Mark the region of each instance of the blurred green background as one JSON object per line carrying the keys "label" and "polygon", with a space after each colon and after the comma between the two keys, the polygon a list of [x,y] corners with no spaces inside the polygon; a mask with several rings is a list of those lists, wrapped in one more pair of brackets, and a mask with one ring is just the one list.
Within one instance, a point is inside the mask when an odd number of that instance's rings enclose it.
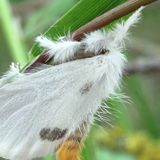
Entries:
{"label": "blurred green background", "polygon": [[[139,73],[123,77],[122,93],[130,98],[124,102],[117,99],[113,99],[106,103],[110,107],[109,111],[113,114],[111,115],[106,114],[102,115],[110,119],[109,123],[95,120],[95,124],[92,128],[85,143],[85,146],[82,152],[82,159],[85,160],[160,160],[160,73],[140,74]],[[20,62],[21,66],[24,66],[28,61],[28,53],[33,44],[35,37],[44,32],[79,1],[77,0],[9,0],[0,0],[0,75],[7,71],[9,65],[12,61],[16,62]],[[160,3],[159,1],[146,7],[143,13],[142,19],[138,25],[132,30],[131,39],[127,46],[126,53],[129,60],[129,64],[138,60],[143,60],[144,62],[148,60],[160,58],[160,35],[159,31],[160,27]],[[55,159],[51,156],[44,158],[48,160]]]}

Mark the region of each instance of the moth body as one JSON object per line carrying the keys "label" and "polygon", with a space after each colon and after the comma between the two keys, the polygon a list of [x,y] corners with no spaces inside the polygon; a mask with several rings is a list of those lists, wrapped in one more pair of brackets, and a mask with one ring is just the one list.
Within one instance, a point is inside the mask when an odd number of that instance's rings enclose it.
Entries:
{"label": "moth body", "polygon": [[[0,80],[4,84],[0,86],[0,156],[7,159],[18,160],[29,160],[33,158],[40,157],[50,154],[58,148],[65,141],[70,140],[70,136],[74,139],[74,134],[78,129],[81,138],[86,136],[89,127],[93,120],[94,115],[101,105],[102,100],[110,97],[116,93],[116,88],[118,88],[121,80],[123,70],[126,60],[125,56],[122,52],[123,42],[129,28],[138,21],[141,9],[139,9],[125,22],[117,26],[111,31],[106,32],[102,31],[96,31],[87,35],[81,42],[75,42],[68,40],[54,42],[45,37],[38,37],[36,40],[39,44],[47,50],[50,56],[54,56],[54,61],[62,63],[58,65],[45,67],[38,71],[33,73],[23,74],[17,72],[13,79],[8,74]],[[93,52],[96,56],[88,58],[71,61],[75,55],[82,51],[87,52]],[[117,28],[123,30],[123,34],[117,38],[118,37],[114,34],[117,33]],[[99,55],[100,51],[104,51],[104,55]],[[7,78],[11,78],[11,81],[3,81]]]}

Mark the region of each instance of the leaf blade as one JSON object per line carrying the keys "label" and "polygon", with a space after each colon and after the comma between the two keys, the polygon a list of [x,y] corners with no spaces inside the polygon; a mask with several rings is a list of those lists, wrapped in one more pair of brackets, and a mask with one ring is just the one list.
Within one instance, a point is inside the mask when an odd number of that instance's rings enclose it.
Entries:
{"label": "leaf blade", "polygon": [[[109,10],[122,3],[123,2],[127,1],[125,0],[118,0],[120,1],[114,0],[98,0],[100,1],[94,0],[82,0],[79,2],[69,11],[61,18],[46,31],[45,34],[47,36],[54,40],[55,39],[60,35],[62,36],[67,33],[68,33],[68,29],[71,32],[77,29],[81,26],[85,24],[91,20]],[[30,52],[31,57],[29,58],[33,59],[34,58],[42,52],[41,48],[36,44],[32,47],[32,48]],[[83,10],[83,15],[82,13]]]}

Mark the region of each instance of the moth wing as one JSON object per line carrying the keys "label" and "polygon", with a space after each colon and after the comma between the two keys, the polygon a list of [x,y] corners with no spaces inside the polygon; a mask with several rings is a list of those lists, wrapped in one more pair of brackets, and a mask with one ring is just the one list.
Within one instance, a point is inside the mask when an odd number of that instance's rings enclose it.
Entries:
{"label": "moth wing", "polygon": [[[0,155],[6,159],[25,160],[31,159],[35,157],[40,157],[52,153],[57,146],[71,133],[75,131],[84,121],[89,121],[93,117],[89,115],[93,112],[92,108],[96,110],[104,95],[104,74],[106,71],[102,62],[104,61],[103,56],[99,56],[99,57],[75,61],[48,68],[29,75],[25,75],[19,78],[15,81],[0,88]],[[59,131],[56,136],[55,130]]]}

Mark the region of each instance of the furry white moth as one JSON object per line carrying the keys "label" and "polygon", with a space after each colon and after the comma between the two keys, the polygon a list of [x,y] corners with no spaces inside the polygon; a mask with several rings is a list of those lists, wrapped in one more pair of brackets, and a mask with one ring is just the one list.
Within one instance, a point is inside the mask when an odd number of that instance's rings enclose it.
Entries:
{"label": "furry white moth", "polygon": [[[64,62],[72,59],[77,52],[85,45],[85,51],[89,51],[94,52],[97,56],[96,57],[77,60],[46,68],[31,74],[25,74],[19,73],[17,67],[12,65],[10,73],[0,79],[0,156],[7,159],[18,160],[28,160],[37,157],[41,157],[53,152],[57,146],[63,142],[67,137],[78,129],[83,122],[90,124],[94,115],[101,105],[102,99],[107,98],[114,94],[115,90],[119,85],[121,79],[123,67],[126,60],[125,56],[122,53],[123,45],[123,41],[126,37],[129,28],[138,21],[142,8],[134,13],[127,21],[117,25],[113,30],[108,32],[96,31],[86,35],[86,37],[80,42],[74,42],[69,40],[54,42],[44,37],[38,37],[36,41],[42,46],[47,49],[56,62]],[[110,52],[103,55],[97,55],[103,49]]]}

